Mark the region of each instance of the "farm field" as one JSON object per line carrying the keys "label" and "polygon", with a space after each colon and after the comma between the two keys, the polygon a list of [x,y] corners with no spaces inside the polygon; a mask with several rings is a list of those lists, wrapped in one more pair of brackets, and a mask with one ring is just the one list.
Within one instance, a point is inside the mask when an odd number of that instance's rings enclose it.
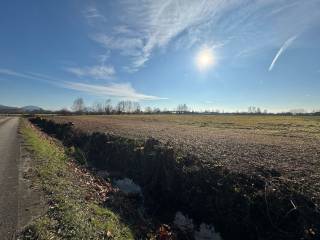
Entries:
{"label": "farm field", "polygon": [[72,122],[76,128],[89,132],[103,132],[130,138],[154,138],[173,147],[178,151],[197,155],[202,164],[222,167],[232,172],[248,175],[262,175],[270,179],[275,179],[289,184],[303,194],[318,201],[320,197],[320,161],[320,117],[282,116],[256,116],[222,115],[214,116],[192,115],[117,115],[115,116],[72,116],[50,117],[56,122]]}

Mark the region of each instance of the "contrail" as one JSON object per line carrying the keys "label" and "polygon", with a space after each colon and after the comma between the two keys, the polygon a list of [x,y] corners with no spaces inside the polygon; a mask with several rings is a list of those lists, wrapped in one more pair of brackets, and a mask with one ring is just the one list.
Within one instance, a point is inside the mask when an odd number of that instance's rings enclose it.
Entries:
{"label": "contrail", "polygon": [[268,70],[269,71],[271,71],[273,68],[278,59],[281,55],[293,42],[297,37],[297,36],[298,35],[294,36],[288,39],[282,46],[277,53],[272,62]]}

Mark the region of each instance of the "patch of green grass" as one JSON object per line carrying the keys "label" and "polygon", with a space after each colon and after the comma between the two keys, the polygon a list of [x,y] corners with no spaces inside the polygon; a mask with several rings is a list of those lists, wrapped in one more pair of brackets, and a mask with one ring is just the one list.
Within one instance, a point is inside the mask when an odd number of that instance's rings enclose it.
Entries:
{"label": "patch of green grass", "polygon": [[78,177],[73,173],[68,165],[68,157],[65,153],[64,148],[50,138],[47,138],[29,125],[27,121],[23,120],[21,126],[21,132],[29,150],[33,152],[34,160],[34,172],[32,181],[43,189],[48,199],[48,210],[45,215],[33,221],[23,232],[20,239],[134,239],[131,229],[122,222],[120,217],[114,212],[99,205],[98,201],[92,200],[85,200],[85,195],[90,190],[76,183],[79,181]]}

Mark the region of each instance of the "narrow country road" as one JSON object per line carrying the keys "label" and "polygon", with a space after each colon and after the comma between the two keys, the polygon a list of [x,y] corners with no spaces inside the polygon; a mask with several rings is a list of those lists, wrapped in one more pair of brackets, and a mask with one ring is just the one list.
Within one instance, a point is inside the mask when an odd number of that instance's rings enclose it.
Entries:
{"label": "narrow country road", "polygon": [[19,118],[15,117],[11,117],[3,118],[0,117],[0,238],[5,240],[10,239],[15,239],[15,234],[18,222],[18,206],[19,176],[19,172],[18,167],[20,156],[20,143],[18,137],[18,128]]}

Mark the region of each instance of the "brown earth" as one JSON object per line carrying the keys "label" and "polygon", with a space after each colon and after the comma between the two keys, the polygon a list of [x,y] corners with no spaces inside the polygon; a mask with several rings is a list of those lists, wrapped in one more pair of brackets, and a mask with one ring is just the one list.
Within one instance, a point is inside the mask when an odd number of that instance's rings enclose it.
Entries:
{"label": "brown earth", "polygon": [[88,116],[54,117],[55,122],[72,122],[76,128],[90,132],[104,132],[131,138],[154,138],[164,143],[169,144],[179,151],[197,155],[204,164],[223,166],[231,171],[250,175],[255,174],[269,175],[270,179],[275,179],[287,182],[304,195],[308,195],[312,199],[319,204],[320,196],[320,150],[319,146],[320,140],[319,134],[320,124],[320,118],[314,117],[306,118],[298,117],[252,116],[172,116],[168,115],[150,116]]}

